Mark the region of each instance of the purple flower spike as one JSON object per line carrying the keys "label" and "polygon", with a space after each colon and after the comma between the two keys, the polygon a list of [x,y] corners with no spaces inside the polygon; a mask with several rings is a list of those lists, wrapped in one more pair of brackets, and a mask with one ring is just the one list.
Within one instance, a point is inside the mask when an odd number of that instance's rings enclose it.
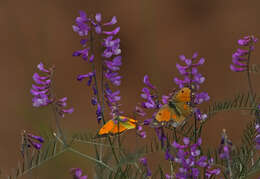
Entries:
{"label": "purple flower spike", "polygon": [[153,109],[156,108],[156,104],[154,100],[154,98],[151,94],[149,89],[145,87],[142,89],[142,92],[145,92],[141,94],[141,97],[146,100],[146,101],[142,103],[142,107],[149,109]]}
{"label": "purple flower spike", "polygon": [[197,88],[194,90],[198,90],[201,84],[205,81],[205,77],[198,73],[197,67],[202,65],[203,63],[204,65],[205,59],[201,57],[197,63],[194,63],[196,58],[198,57],[198,52],[194,53],[191,59],[186,58],[184,55],[180,55],[179,58],[181,61],[185,62],[186,65],[181,65],[177,63],[176,66],[176,67],[181,75],[183,75],[183,78],[185,79],[182,80],[176,77],[175,76],[174,81],[178,86],[179,84],[179,88],[182,88],[186,86],[194,85]]}
{"label": "purple flower spike", "polygon": [[[122,64],[122,57],[120,56],[121,52],[120,45],[120,39],[116,37],[116,36],[120,30],[120,27],[115,27],[113,31],[106,30],[106,26],[110,26],[116,24],[117,20],[115,16],[108,22],[102,22],[102,13],[97,13],[94,18],[87,15],[84,11],[80,11],[80,15],[75,19],[75,25],[72,26],[74,31],[78,33],[81,38],[79,43],[84,47],[80,50],[78,50],[73,53],[73,56],[81,56],[85,61],[89,61],[90,63],[94,63],[94,57],[93,46],[96,46],[95,42],[101,42],[101,45],[105,48],[101,56],[103,58],[102,63],[102,74],[104,74],[104,83],[107,87],[111,84],[116,86],[120,86],[122,77],[118,72]],[[98,106],[96,111],[98,122],[102,119],[103,111],[101,107],[98,94],[98,90],[96,82],[96,68],[94,71],[82,75],[78,75],[77,80],[81,81],[88,77],[87,85],[92,87],[94,95],[92,96],[91,101],[92,104]],[[120,99],[120,95],[116,92],[108,91],[106,87],[105,97],[107,104],[111,108],[112,114],[120,112],[117,108],[120,104],[117,104]],[[68,110],[63,110],[62,113],[71,113],[72,109]],[[98,38],[101,34],[103,39]]]}
{"label": "purple flower spike", "polygon": [[[208,179],[214,175],[219,175],[220,171],[219,169],[212,169],[213,161],[213,159],[207,160],[209,159],[205,156],[201,156],[201,152],[199,148],[200,144],[201,146],[202,140],[198,139],[197,143],[193,144],[191,144],[190,138],[184,137],[183,140],[184,145],[178,144],[177,142],[173,142],[172,146],[177,150],[177,154],[173,161],[176,163],[174,167],[178,167],[178,172],[176,173],[174,178],[180,179],[189,178],[197,178],[201,175],[199,171],[205,170],[205,175]],[[165,156],[167,160],[169,160],[171,156],[168,149],[167,148]]]}
{"label": "purple flower spike", "polygon": [[246,36],[241,39],[238,40],[238,45],[245,47],[247,47],[250,49],[242,49],[238,48],[234,54],[233,52],[232,59],[233,64],[230,65],[230,69],[235,72],[242,72],[248,70],[249,66],[248,68],[249,52],[253,50],[254,50],[254,44],[258,41],[256,40],[258,39],[253,36]]}
{"label": "purple flower spike", "polygon": [[[32,105],[35,107],[39,107],[48,106],[49,104],[53,104],[57,106],[58,110],[58,112],[63,118],[64,114],[65,113],[71,113],[71,110],[63,110],[62,108],[66,106],[67,105],[66,100],[67,102],[67,97],[66,97],[59,99],[53,99],[50,88],[52,81],[51,82],[51,77],[54,71],[54,68],[50,68],[48,69],[44,67],[43,63],[40,63],[37,67],[41,72],[46,74],[46,76],[40,76],[38,73],[34,73],[33,78],[33,79],[36,84],[36,85],[33,84],[31,89],[30,91],[33,96],[32,101]],[[37,144],[31,144],[36,147],[37,147]]]}
{"label": "purple flower spike", "polygon": [[37,68],[44,73],[46,73],[46,76],[41,76],[37,73],[34,73],[33,78],[33,79],[36,84],[36,85],[33,84],[31,89],[30,91],[33,96],[32,102],[34,107],[37,107],[46,106],[53,102],[52,101],[52,99],[50,99],[49,88],[51,83],[50,74],[51,73],[53,69],[52,68],[48,69],[45,68],[42,62],[38,66],[37,64]]}

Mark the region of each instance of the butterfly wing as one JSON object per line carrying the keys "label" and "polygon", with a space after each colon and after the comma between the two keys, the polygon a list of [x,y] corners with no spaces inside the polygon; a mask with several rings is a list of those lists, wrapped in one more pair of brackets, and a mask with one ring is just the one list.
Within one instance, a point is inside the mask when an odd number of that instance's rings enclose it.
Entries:
{"label": "butterfly wing", "polygon": [[115,123],[114,122],[113,120],[108,120],[110,121],[107,121],[103,127],[99,130],[98,135],[100,135],[100,136],[109,134],[114,128]]}
{"label": "butterfly wing", "polygon": [[176,108],[179,112],[180,114],[186,118],[190,117],[190,116],[192,113],[192,109],[189,104],[188,104],[184,102],[180,103],[182,102],[177,103],[175,104]]}
{"label": "butterfly wing", "polygon": [[119,116],[119,122],[122,126],[126,128],[126,130],[131,129],[132,129],[136,128],[137,120],[127,117],[123,116]]}
{"label": "butterfly wing", "polygon": [[[98,135],[100,137],[107,135],[114,135],[119,134],[129,129],[133,129],[136,128],[137,121],[134,119],[127,117],[123,116],[119,116],[117,119],[111,120],[110,120],[99,130]],[[117,120],[117,122],[113,121],[116,120]]]}
{"label": "butterfly wing", "polygon": [[155,119],[159,122],[167,122],[171,120],[171,117],[172,111],[168,104],[167,104],[163,106],[162,106],[158,112],[157,113],[155,117]]}
{"label": "butterfly wing", "polygon": [[156,117],[155,117],[158,122],[169,122],[175,127],[177,127],[185,122],[185,119],[190,116],[192,110],[188,103],[190,102],[191,98],[191,91],[189,88],[185,87],[181,89],[174,94],[171,101],[169,101],[169,104],[163,106],[156,115]]}
{"label": "butterfly wing", "polygon": [[171,102],[177,114],[180,114],[176,116],[178,117],[173,116],[173,121],[176,122],[176,125],[183,124],[186,118],[188,118],[192,113],[192,109],[188,103],[191,101],[191,90],[189,88],[185,87],[181,89],[173,96],[173,97]]}
{"label": "butterfly wing", "polygon": [[175,127],[179,126],[181,124],[185,121],[185,116],[181,115],[180,111],[179,113],[176,107],[171,106],[167,104],[163,106],[162,106],[158,112],[157,113],[155,117],[155,121],[150,124],[154,127],[158,127],[162,126],[166,123],[170,123]]}
{"label": "butterfly wing", "polygon": [[186,103],[191,101],[191,90],[189,88],[185,87],[183,89],[182,87],[179,91],[178,90],[172,98],[172,102],[174,103],[178,103],[182,102],[181,103],[185,102]]}

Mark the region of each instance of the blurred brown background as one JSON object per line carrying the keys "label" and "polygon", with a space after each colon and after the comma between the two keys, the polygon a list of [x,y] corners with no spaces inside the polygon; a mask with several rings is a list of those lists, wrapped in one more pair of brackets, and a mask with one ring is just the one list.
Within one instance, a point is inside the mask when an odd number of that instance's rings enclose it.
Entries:
{"label": "blurred brown background", "polygon": [[[17,166],[17,159],[21,157],[19,152],[20,142],[20,132],[24,129],[35,132],[48,128],[52,114],[48,110],[33,108],[31,104],[31,96],[29,91],[32,83],[32,75],[36,69],[36,65],[41,61],[49,65],[56,64],[56,73],[55,86],[56,92],[60,97],[69,96],[69,105],[74,107],[75,111],[72,115],[68,115],[63,122],[63,126],[68,131],[95,131],[99,128],[95,119],[95,109],[90,104],[91,90],[83,83],[76,82],[76,75],[90,71],[89,65],[80,59],[72,57],[72,52],[81,48],[78,35],[72,31],[71,27],[79,10],[84,10],[89,14],[102,13],[103,17],[107,20],[113,16],[117,16],[121,29],[120,34],[123,59],[123,66],[121,72],[123,76],[123,81],[120,87],[123,105],[121,109],[128,113],[132,112],[136,104],[141,100],[140,94],[143,76],[148,73],[153,83],[165,94],[175,87],[172,78],[179,75],[175,66],[181,53],[190,58],[194,52],[199,51],[199,57],[204,57],[207,61],[200,69],[201,73],[206,76],[206,81],[202,86],[202,90],[208,92],[212,101],[230,97],[235,92],[248,90],[245,73],[235,73],[230,71],[231,55],[237,47],[236,41],[245,35],[252,34],[259,37],[260,27],[257,21],[260,17],[258,12],[260,1],[256,0],[245,1],[241,0],[144,0],[80,0],[76,1],[54,0],[0,0],[0,55],[1,59],[0,72],[1,87],[0,92],[1,101],[0,105],[1,113],[0,138],[1,142],[0,151],[0,166],[4,174],[10,173],[11,169]],[[204,142],[215,147],[219,142],[221,128],[226,128],[231,139],[236,143],[241,135],[244,127],[249,118],[240,114],[228,113],[223,113],[215,116],[214,120],[208,121],[204,135]],[[46,178],[54,179],[69,178],[68,169],[72,167],[82,167],[85,173],[92,174],[91,162],[71,154],[66,154],[45,164],[41,168],[34,170],[33,174],[41,179]],[[255,59],[260,55],[258,43],[252,57],[252,63],[260,63]],[[256,82],[259,73],[253,76],[255,92],[259,89],[260,85]]]}

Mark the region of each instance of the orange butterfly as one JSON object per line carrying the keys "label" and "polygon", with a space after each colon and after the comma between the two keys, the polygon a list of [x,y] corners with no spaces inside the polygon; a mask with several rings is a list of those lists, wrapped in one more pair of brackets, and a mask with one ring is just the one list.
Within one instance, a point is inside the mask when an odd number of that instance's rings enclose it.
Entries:
{"label": "orange butterfly", "polygon": [[157,113],[155,117],[156,121],[155,120],[155,125],[158,125],[158,122],[162,125],[167,122],[171,123],[173,127],[177,127],[181,125],[185,122],[185,119],[189,117],[192,113],[192,109],[189,104],[189,103],[191,100],[191,91],[189,88],[185,87],[175,93],[170,101],[166,104],[161,107]]}
{"label": "orange butterfly", "polygon": [[127,130],[136,128],[137,122],[137,120],[127,117],[123,116],[119,116],[114,119],[112,119],[106,122],[104,126],[100,129],[97,135],[100,137],[108,135],[113,135],[120,134],[125,131]]}

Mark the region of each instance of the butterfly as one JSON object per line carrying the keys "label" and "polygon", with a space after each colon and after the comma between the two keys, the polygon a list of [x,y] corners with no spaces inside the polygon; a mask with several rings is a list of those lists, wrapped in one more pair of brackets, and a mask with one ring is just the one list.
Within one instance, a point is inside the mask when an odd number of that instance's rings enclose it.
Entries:
{"label": "butterfly", "polygon": [[102,137],[108,135],[113,135],[120,134],[125,131],[127,130],[136,128],[137,122],[137,120],[127,117],[123,116],[119,116],[114,119],[112,119],[106,122],[99,131],[97,135],[97,137]]}
{"label": "butterfly", "polygon": [[155,125],[158,125],[158,123],[162,125],[166,124],[164,123],[168,123],[172,124],[173,127],[177,127],[183,124],[184,124],[185,120],[192,114],[192,109],[190,105],[189,104],[191,100],[191,90],[187,87],[183,87],[185,88],[182,88],[176,92],[168,103],[162,106],[156,114],[155,119]]}

